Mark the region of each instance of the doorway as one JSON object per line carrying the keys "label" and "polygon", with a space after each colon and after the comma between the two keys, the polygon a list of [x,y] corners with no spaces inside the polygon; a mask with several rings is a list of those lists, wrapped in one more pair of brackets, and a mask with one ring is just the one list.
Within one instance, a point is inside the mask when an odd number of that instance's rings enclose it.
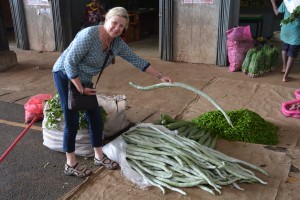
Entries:
{"label": "doorway", "polygon": [[[126,8],[130,16],[130,23],[126,35],[125,42],[130,46],[133,51],[137,50],[139,54],[154,57],[152,56],[159,57],[159,0],[149,0],[145,1],[137,0],[100,0],[100,4],[106,12],[111,8],[120,6]],[[86,0],[77,1],[70,1],[71,5],[71,14],[72,34],[73,38],[81,29],[81,23],[83,14],[83,10],[84,6],[92,1]]]}
{"label": "doorway", "polygon": [[15,36],[13,23],[12,16],[10,8],[9,0],[1,0],[1,4],[4,20],[5,27],[8,41],[9,42],[9,46],[15,46]]}

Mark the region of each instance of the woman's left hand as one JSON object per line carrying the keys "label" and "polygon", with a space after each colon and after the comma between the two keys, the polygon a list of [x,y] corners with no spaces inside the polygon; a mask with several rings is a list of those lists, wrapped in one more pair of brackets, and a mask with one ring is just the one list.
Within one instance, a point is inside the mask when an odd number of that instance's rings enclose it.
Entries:
{"label": "woman's left hand", "polygon": [[160,80],[163,82],[166,82],[173,83],[173,81],[170,77],[166,76],[162,76]]}

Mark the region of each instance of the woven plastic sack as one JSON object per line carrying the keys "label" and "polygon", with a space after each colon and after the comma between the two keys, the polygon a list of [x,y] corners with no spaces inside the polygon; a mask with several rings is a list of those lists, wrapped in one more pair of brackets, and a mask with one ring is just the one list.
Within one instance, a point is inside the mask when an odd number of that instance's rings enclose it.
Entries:
{"label": "woven plastic sack", "polygon": [[295,98],[298,99],[300,99],[300,89],[298,89],[293,93],[295,94]]}
{"label": "woven plastic sack", "polygon": [[226,31],[226,34],[227,40],[232,41],[253,41],[253,40],[252,36],[251,31],[249,24],[248,26],[241,26],[235,27]]}
{"label": "woven plastic sack", "polygon": [[228,40],[227,43],[227,47],[229,63],[230,63],[229,67],[229,71],[231,72],[240,71],[242,70],[242,66],[248,51],[252,48],[254,47],[254,45],[253,41],[232,41]]}
{"label": "woven plastic sack", "polygon": [[232,72],[237,71],[241,71],[243,62],[249,50],[254,47],[254,41],[251,34],[250,26],[246,26],[241,26],[233,28],[227,31],[226,30],[227,44],[227,50],[229,62],[229,71]]}
{"label": "woven plastic sack", "polygon": [[[115,135],[120,132],[124,129],[128,127],[129,123],[128,119],[126,117],[125,112],[127,107],[127,103],[125,95],[118,95],[113,97],[102,95],[97,95],[97,99],[99,104],[106,112],[106,121],[104,125],[103,136],[104,139]],[[64,123],[64,119],[57,123],[57,128],[49,129],[46,126],[48,119],[45,117],[42,124],[43,132],[43,145],[55,151],[63,152],[63,145]],[[90,157],[94,155],[94,151],[90,143],[90,137],[88,129],[82,129],[77,132],[75,144],[75,154],[79,156]],[[44,114],[47,115],[47,108],[48,104],[46,103],[44,110]]]}
{"label": "woven plastic sack", "polygon": [[37,94],[39,95],[32,96],[29,100],[24,106],[25,112],[25,123],[29,123],[36,117],[38,117],[37,121],[42,120],[44,115],[43,114],[43,106],[44,102],[52,98],[52,95],[50,94]]}
{"label": "woven plastic sack", "polygon": [[[47,120],[45,117],[42,124],[43,130],[43,145],[47,147],[52,150],[60,152],[64,152],[63,149],[63,136],[64,132],[63,130],[64,128],[63,121],[57,124],[58,128],[48,129],[45,126],[46,122],[47,124]],[[94,156],[94,151],[91,145],[90,144],[90,140],[89,131],[86,129],[82,130],[79,130],[76,136],[75,145],[75,154],[79,156],[90,157]]]}
{"label": "woven plastic sack", "polygon": [[300,99],[295,99],[297,100],[287,101],[289,102],[284,102],[281,107],[281,111],[285,116],[290,117],[296,118],[300,119],[300,110],[289,110],[293,104],[297,104],[299,103],[300,105]]}
{"label": "woven plastic sack", "polygon": [[129,124],[129,122],[126,117],[125,112],[127,107],[127,103],[126,96],[124,95],[109,96],[101,95],[97,95],[98,104],[103,107],[103,108],[106,112],[106,121],[103,132],[104,130],[105,137],[110,137],[116,134],[126,128]]}

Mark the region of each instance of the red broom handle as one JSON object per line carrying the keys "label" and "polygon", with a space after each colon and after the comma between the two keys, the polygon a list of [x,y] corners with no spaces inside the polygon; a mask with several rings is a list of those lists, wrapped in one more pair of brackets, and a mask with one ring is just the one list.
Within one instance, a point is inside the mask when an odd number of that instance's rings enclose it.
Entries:
{"label": "red broom handle", "polygon": [[37,121],[38,117],[39,116],[35,116],[34,118],[23,131],[15,140],[11,145],[1,157],[0,160],[0,164],[4,159],[15,146],[19,141],[27,132],[33,124]]}

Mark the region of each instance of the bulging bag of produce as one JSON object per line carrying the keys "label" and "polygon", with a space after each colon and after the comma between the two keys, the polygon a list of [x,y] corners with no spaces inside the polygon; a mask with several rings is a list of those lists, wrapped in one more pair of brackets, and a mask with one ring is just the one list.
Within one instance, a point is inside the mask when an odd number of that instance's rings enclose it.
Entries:
{"label": "bulging bag of produce", "polygon": [[231,72],[240,71],[242,67],[243,62],[249,49],[253,48],[253,42],[245,41],[227,41],[227,46],[229,63],[230,63],[229,67],[229,71]]}
{"label": "bulging bag of produce", "polygon": [[252,56],[256,51],[256,50],[255,48],[251,48],[247,53],[245,58],[242,64],[242,73],[243,71],[246,75],[247,74],[249,70],[249,66],[251,62]]}
{"label": "bulging bag of produce", "polygon": [[229,67],[229,71],[233,72],[236,71],[240,71],[242,67],[243,62],[249,49],[253,48],[254,46],[254,42],[251,33],[250,27],[249,25],[247,26],[241,26],[233,28],[227,31],[226,30],[227,42],[227,48],[229,63],[230,63]]}
{"label": "bulging bag of produce", "polygon": [[37,121],[42,120],[44,115],[43,114],[43,103],[48,100],[52,98],[52,95],[50,94],[37,94],[39,95],[32,96],[29,100],[24,106],[25,112],[25,123],[29,123],[36,117],[38,117]]}
{"label": "bulging bag of produce", "polygon": [[297,100],[287,101],[289,102],[284,102],[281,107],[281,111],[285,116],[290,117],[296,118],[300,119],[300,99],[295,99]]}
{"label": "bulging bag of produce", "polygon": [[252,36],[251,31],[249,24],[248,26],[241,26],[235,27],[226,31],[227,40],[232,41],[253,41],[253,40]]}

